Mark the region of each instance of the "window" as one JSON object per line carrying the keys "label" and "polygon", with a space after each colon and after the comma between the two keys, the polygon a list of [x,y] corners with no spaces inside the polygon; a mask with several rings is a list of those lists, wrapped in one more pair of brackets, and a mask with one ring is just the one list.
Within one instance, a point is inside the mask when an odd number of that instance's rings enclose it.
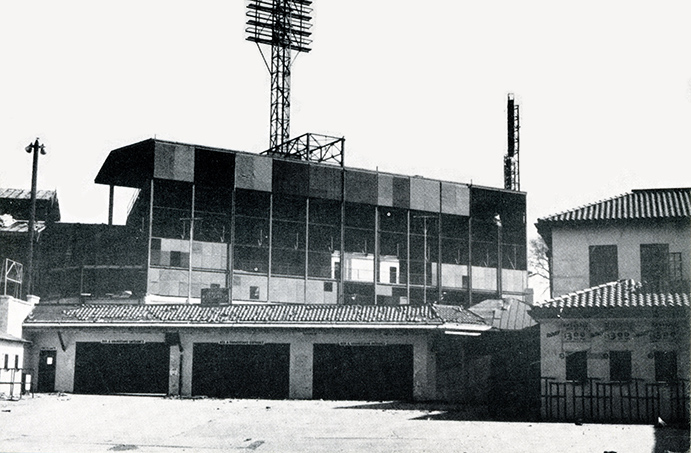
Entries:
{"label": "window", "polygon": [[590,286],[595,286],[618,280],[618,257],[616,245],[598,245],[594,246],[590,246],[589,251]]}
{"label": "window", "polygon": [[250,286],[250,293],[249,295],[250,299],[254,300],[258,300],[260,297],[259,287],[255,286]]}
{"label": "window", "polygon": [[324,282],[324,292],[333,292],[333,282]]}
{"label": "window", "polygon": [[631,381],[631,351],[610,351],[609,355],[610,363],[610,381]]}
{"label": "window", "polygon": [[9,356],[10,355],[6,354],[4,356],[4,369],[8,369],[9,367]]}
{"label": "window", "polygon": [[681,286],[683,282],[682,265],[682,260],[680,252],[676,252],[672,253],[669,253],[669,280],[672,287],[669,289],[673,292],[677,292],[684,291],[683,286]]}
{"label": "window", "polygon": [[655,351],[654,355],[655,377],[656,381],[666,382],[675,381],[677,377],[677,359],[675,351]]}
{"label": "window", "polygon": [[650,291],[661,291],[666,290],[665,286],[667,281],[668,267],[670,263],[669,252],[669,244],[640,244],[641,281]]}
{"label": "window", "polygon": [[396,284],[398,281],[397,274],[397,268],[395,267],[389,267],[389,283],[394,284]]}
{"label": "window", "polygon": [[576,352],[568,353],[566,357],[566,380],[573,381],[577,381],[581,382],[587,380],[587,351]]}

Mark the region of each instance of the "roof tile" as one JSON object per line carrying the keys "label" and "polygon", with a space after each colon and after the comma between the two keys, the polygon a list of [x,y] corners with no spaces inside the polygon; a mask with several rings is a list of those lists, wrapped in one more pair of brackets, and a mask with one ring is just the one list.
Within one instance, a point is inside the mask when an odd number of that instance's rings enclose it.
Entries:
{"label": "roof tile", "polygon": [[646,291],[641,284],[632,280],[620,280],[565,295],[545,301],[536,305],[533,310],[561,308],[606,308],[663,307],[690,307],[691,293],[667,293]]}
{"label": "roof tile", "polygon": [[447,315],[451,312],[442,306],[357,306],[335,305],[276,305],[238,304],[223,306],[179,305],[87,305],[71,306],[38,304],[25,323],[29,325],[39,323],[142,323],[231,324],[336,324],[352,324],[369,325],[376,324],[399,325],[440,325],[446,322],[483,325],[481,318],[457,306],[451,318]]}
{"label": "roof tile", "polygon": [[691,217],[691,188],[677,188],[673,189],[647,189],[633,190],[632,192],[543,218],[539,219],[537,223],[552,222],[607,220],[645,219],[660,218],[686,218]]}

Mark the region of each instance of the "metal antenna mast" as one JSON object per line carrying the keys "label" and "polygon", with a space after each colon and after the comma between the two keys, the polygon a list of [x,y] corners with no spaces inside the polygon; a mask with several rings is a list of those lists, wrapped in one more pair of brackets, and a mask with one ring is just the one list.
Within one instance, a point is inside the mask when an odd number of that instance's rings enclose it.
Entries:
{"label": "metal antenna mast", "polygon": [[509,93],[507,99],[507,132],[508,142],[507,153],[504,158],[504,185],[505,189],[519,191],[520,189],[519,149],[519,131],[520,127],[519,120],[519,106],[514,104],[514,95]]}
{"label": "metal antenna mast", "polygon": [[310,23],[312,10],[311,6],[312,0],[250,0],[247,13],[247,40],[260,44],[271,45],[271,65],[269,66],[262,51],[262,56],[271,76],[270,138],[269,149],[280,153],[279,147],[290,138],[290,88],[291,62],[292,52],[309,52],[311,41]]}

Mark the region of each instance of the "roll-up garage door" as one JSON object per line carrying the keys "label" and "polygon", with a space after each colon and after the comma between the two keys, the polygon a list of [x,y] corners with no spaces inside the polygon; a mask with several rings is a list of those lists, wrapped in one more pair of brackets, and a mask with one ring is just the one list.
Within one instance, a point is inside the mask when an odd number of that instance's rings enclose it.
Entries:
{"label": "roll-up garage door", "polygon": [[289,397],[289,378],[290,344],[239,344],[195,343],[193,350],[193,364],[192,391],[193,395],[204,395],[212,397],[285,399]]}
{"label": "roll-up garage door", "polygon": [[106,394],[119,393],[153,393],[166,394],[168,389],[169,346],[163,343],[117,344],[83,342],[77,342],[74,383],[74,393]]}
{"label": "roll-up garage door", "polygon": [[315,399],[379,401],[386,400],[413,400],[413,345],[361,345],[314,344],[313,395]]}

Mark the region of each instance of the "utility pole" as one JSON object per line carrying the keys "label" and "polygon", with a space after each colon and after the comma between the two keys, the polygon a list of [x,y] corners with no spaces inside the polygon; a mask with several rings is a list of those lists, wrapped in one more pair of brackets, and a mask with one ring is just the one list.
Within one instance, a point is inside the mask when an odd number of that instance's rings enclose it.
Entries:
{"label": "utility pole", "polygon": [[497,289],[498,298],[501,299],[503,298],[502,279],[502,264],[503,259],[502,254],[502,223],[500,214],[495,214],[494,218],[494,222],[497,227]]}
{"label": "utility pole", "polygon": [[436,216],[430,215],[416,215],[413,217],[423,219],[423,304],[426,305],[427,303],[427,263],[428,259],[427,255],[427,251],[428,219],[436,218]]}
{"label": "utility pole", "polygon": [[29,144],[25,149],[27,153],[33,153],[32,181],[31,188],[31,202],[30,215],[28,229],[28,235],[29,247],[27,263],[27,276],[25,288],[25,295],[32,294],[33,274],[33,252],[35,235],[37,182],[38,164],[39,153],[45,155],[46,153],[44,145],[39,143],[38,137],[34,142]]}

